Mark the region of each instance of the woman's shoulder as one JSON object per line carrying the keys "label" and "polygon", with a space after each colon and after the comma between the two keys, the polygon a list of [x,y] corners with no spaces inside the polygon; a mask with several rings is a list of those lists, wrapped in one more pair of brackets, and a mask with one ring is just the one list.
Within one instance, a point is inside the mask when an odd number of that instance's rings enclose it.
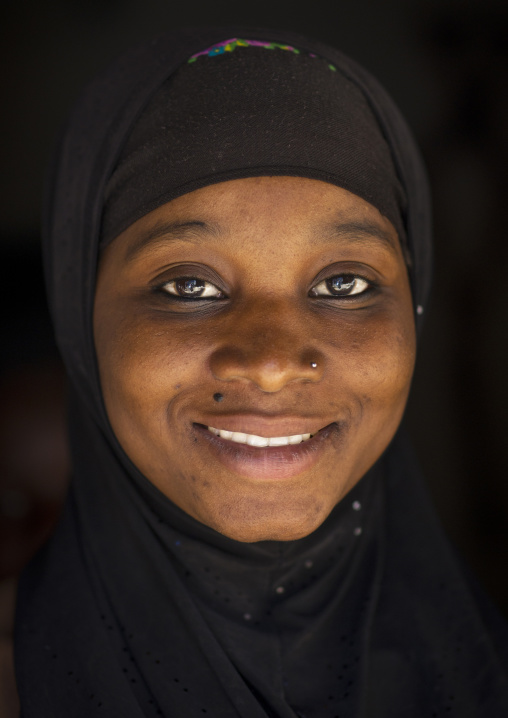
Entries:
{"label": "woman's shoulder", "polygon": [[10,578],[0,582],[0,717],[5,718],[18,718],[20,709],[15,680],[13,653],[13,638],[14,612],[17,583],[16,579]]}

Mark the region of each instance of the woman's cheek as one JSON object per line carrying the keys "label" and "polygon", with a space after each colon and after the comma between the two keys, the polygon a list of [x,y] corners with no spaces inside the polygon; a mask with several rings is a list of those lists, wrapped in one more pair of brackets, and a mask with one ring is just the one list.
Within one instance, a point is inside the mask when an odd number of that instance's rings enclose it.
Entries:
{"label": "woman's cheek", "polygon": [[157,417],[166,412],[168,404],[183,388],[202,380],[206,359],[207,342],[202,332],[182,328],[180,321],[176,327],[167,319],[163,321],[150,321],[144,313],[140,318],[127,317],[113,329],[109,340],[111,344],[109,355],[112,359],[105,385],[105,394],[110,393],[110,386],[116,387],[113,399],[116,407],[123,403],[123,409],[132,418],[136,416]]}
{"label": "woman's cheek", "polygon": [[391,396],[395,399],[400,392],[407,394],[414,367],[416,348],[414,322],[411,314],[407,312],[403,315],[392,311],[375,312],[368,320],[362,321],[353,316],[354,321],[343,322],[330,329],[329,339],[330,348],[329,357],[334,367],[333,372],[338,382],[349,376],[352,383],[370,400],[374,400],[376,396]]}

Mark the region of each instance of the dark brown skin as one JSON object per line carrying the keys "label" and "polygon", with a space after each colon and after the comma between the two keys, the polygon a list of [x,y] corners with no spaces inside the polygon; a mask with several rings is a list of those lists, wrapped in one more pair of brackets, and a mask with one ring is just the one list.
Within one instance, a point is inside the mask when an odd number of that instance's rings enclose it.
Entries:
{"label": "dark brown skin", "polygon": [[[134,223],[105,250],[100,262],[94,313],[94,335],[104,399],[111,425],[125,452],[144,475],[185,512],[231,538],[242,541],[299,539],[315,530],[383,452],[398,427],[408,395],[415,357],[415,335],[412,303],[406,266],[394,227],[372,205],[345,190],[317,180],[288,177],[261,177],[224,182],[191,192],[159,208]],[[270,437],[328,430],[314,439],[306,458],[275,449],[250,449],[222,439],[214,444],[213,435],[200,425]],[[209,298],[174,299],[177,277],[205,279]],[[323,281],[331,277],[356,275],[356,295],[323,296]],[[162,222],[200,224],[177,228],[140,246],[141,236]],[[216,393],[224,395],[220,403],[213,399]]]}

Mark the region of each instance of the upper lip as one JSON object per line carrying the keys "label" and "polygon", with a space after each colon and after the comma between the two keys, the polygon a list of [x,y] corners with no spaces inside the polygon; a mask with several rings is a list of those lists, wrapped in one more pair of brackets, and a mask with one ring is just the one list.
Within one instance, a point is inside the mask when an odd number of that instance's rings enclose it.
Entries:
{"label": "upper lip", "polygon": [[334,421],[314,417],[290,416],[285,415],[270,416],[255,414],[223,414],[208,417],[197,423],[218,429],[255,435],[268,438],[273,437],[291,436],[308,433],[314,434]]}

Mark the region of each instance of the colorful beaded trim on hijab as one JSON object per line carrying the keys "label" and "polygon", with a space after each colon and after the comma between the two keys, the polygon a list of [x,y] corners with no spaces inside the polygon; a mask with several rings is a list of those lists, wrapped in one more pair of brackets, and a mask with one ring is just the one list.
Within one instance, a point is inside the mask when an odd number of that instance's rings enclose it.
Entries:
{"label": "colorful beaded trim on hijab", "polygon": [[[227,52],[232,52],[238,47],[249,47],[247,46],[261,47],[272,50],[279,49],[289,51],[295,54],[300,54],[300,50],[290,45],[266,41],[248,40],[237,38],[233,38],[216,44],[211,47],[197,53],[188,60],[188,63],[195,62],[199,56],[205,56],[212,57],[223,54]],[[329,70],[336,71],[336,67],[332,64],[328,64]],[[309,56],[314,58],[318,55],[309,52]]]}

